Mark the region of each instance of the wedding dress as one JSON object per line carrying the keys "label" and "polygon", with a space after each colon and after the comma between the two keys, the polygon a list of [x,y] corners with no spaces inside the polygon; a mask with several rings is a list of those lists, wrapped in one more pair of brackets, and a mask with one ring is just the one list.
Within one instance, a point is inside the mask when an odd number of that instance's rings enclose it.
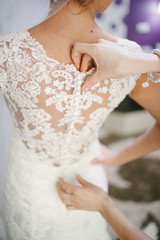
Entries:
{"label": "wedding dress", "polygon": [[[14,127],[8,161],[3,182],[3,201],[2,216],[8,240],[110,240],[105,221],[99,213],[86,211],[69,211],[61,201],[57,193],[56,186],[59,177],[63,177],[67,182],[76,184],[75,175],[79,173],[83,177],[107,191],[107,180],[102,166],[92,166],[91,161],[100,155],[100,151],[98,137],[98,132],[102,124],[107,117],[136,85],[136,81],[141,75],[134,75],[118,79],[106,79],[104,82],[95,84],[86,94],[81,93],[81,87],[84,80],[87,75],[91,74],[93,70],[83,73],[79,72],[73,64],[61,64],[55,59],[48,57],[43,46],[37,40],[32,37],[28,31],[5,34],[0,36],[0,86],[12,115]],[[140,51],[140,47],[136,43],[126,40],[118,38],[117,41],[118,45],[131,51]]]}

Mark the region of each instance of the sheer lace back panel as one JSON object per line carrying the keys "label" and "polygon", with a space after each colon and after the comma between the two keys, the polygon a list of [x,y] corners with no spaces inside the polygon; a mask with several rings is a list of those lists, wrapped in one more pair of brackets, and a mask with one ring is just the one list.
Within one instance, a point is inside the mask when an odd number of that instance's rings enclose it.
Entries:
{"label": "sheer lace back panel", "polygon": [[[81,87],[84,80],[87,75],[91,74],[93,69],[86,73],[81,73],[77,71],[75,66],[71,64],[69,65],[61,64],[57,61],[51,58],[47,57],[46,53],[42,45],[33,38],[28,31],[16,33],[0,36],[0,53],[1,57],[0,68],[0,85],[8,105],[12,113],[15,131],[14,135],[22,140],[28,150],[36,153],[38,158],[43,161],[48,161],[56,165],[71,164],[79,160],[88,150],[90,146],[97,138],[99,129],[102,124],[111,111],[115,108],[134,87],[139,75],[130,76],[119,79],[106,79],[104,82],[95,84],[91,90],[85,94],[81,94]],[[140,51],[140,47],[136,44],[127,40],[119,39],[117,44],[132,51]]]}

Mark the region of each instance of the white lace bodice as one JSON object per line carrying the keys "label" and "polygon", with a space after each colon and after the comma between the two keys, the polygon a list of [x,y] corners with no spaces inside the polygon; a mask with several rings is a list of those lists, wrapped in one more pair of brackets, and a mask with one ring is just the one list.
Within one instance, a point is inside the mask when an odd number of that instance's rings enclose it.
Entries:
{"label": "white lace bodice", "polygon": [[[32,37],[28,31],[23,32],[0,35],[0,85],[8,105],[12,113],[14,124],[14,135],[22,140],[28,149],[28,151],[34,152],[41,161],[49,161],[57,166],[71,164],[79,160],[82,156],[86,154],[89,148],[97,138],[99,129],[102,124],[111,111],[117,106],[134,87],[140,75],[136,75],[118,79],[106,79],[103,83],[94,85],[91,90],[85,94],[81,94],[81,87],[86,75],[91,74],[92,70],[86,73],[80,73],[73,64],[61,64],[54,59],[48,57],[42,45]],[[136,43],[119,38],[117,44],[131,51],[140,51],[140,47]]]}

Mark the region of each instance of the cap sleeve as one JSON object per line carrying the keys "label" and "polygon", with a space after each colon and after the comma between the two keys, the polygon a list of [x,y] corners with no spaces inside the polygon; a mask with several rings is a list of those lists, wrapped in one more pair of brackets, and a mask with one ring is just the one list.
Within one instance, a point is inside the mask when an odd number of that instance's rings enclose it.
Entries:
{"label": "cap sleeve", "polygon": [[[138,53],[142,52],[142,49],[140,45],[133,41],[126,39],[121,38],[117,38],[118,42],[116,43],[121,47],[131,52]],[[137,81],[141,76],[141,74],[132,74],[134,75],[127,76],[126,79],[128,80],[126,86],[128,89],[129,90],[127,94],[131,94],[130,93],[134,88],[137,82]]]}

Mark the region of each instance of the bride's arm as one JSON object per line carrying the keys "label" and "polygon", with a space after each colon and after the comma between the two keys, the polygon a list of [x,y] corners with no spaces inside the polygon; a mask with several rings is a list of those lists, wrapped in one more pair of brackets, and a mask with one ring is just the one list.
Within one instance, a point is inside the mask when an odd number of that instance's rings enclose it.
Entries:
{"label": "bride's arm", "polygon": [[155,121],[155,123],[153,127],[145,133],[139,137],[128,146],[124,149],[116,153],[111,156],[107,157],[107,153],[106,151],[106,156],[104,156],[102,160],[98,159],[94,159],[94,163],[99,163],[109,165],[120,165],[138,158],[148,154],[156,150],[160,149],[160,112],[159,108],[160,90],[160,83],[150,83],[149,87],[148,88],[144,88],[143,89],[142,84],[146,79],[146,75],[142,75],[142,76],[137,82],[136,86],[132,92],[131,91],[130,97],[133,99],[143,107],[154,117]]}

